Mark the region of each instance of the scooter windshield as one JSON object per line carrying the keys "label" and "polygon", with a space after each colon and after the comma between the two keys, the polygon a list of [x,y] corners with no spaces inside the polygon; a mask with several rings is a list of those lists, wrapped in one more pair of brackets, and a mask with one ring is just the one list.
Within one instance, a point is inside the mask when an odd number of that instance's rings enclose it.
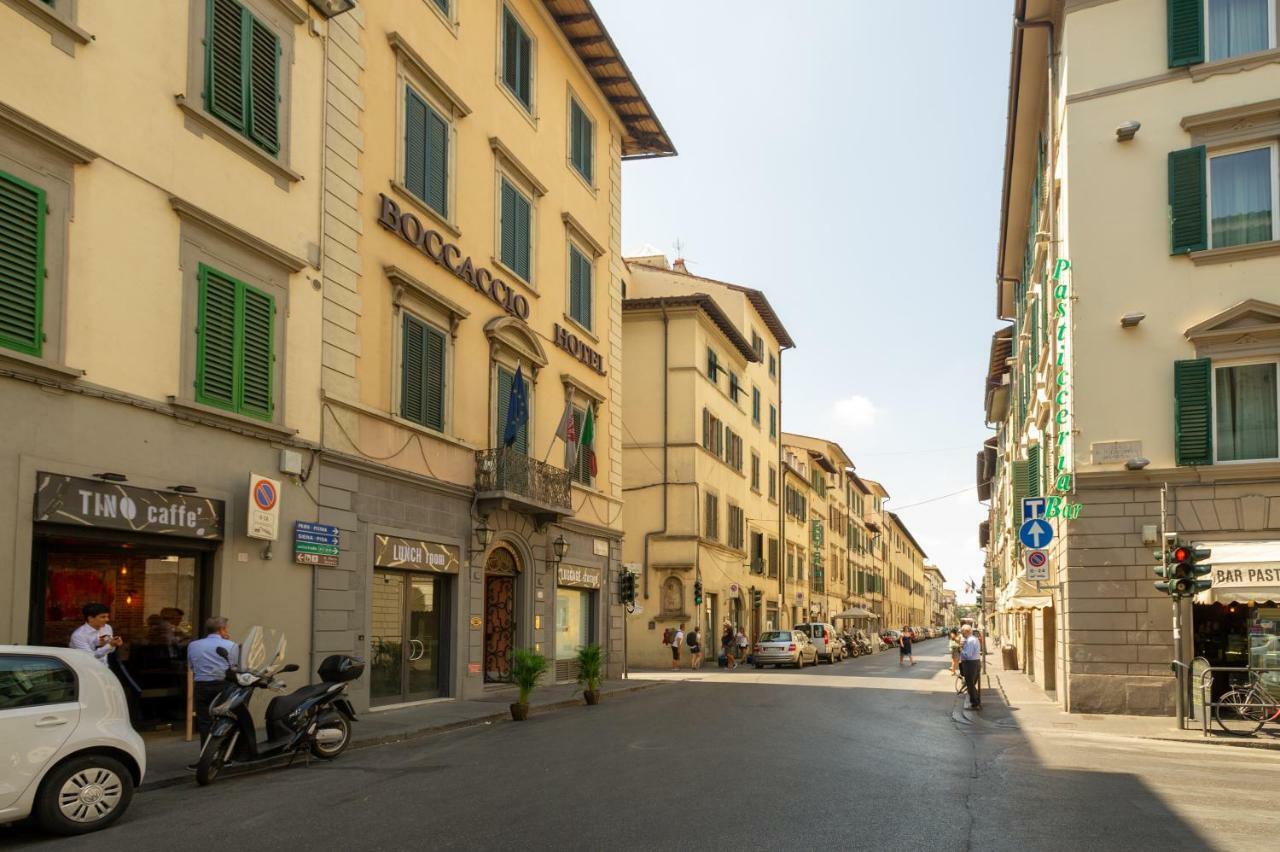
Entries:
{"label": "scooter windshield", "polygon": [[[241,643],[240,652],[240,670],[265,675],[273,675],[285,664],[286,638],[282,632],[264,629],[260,626],[254,626],[249,629]],[[268,656],[268,648],[274,649]]]}

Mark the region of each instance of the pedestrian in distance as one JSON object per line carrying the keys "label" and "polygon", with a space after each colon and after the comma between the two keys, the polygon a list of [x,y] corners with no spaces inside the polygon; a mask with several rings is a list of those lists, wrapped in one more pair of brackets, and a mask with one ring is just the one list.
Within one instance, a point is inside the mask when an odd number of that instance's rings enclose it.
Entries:
{"label": "pedestrian in distance", "polygon": [[950,673],[954,675],[959,668],[961,644],[958,631],[952,627],[949,633],[949,649],[951,660]]}
{"label": "pedestrian in distance", "polygon": [[108,656],[121,646],[123,642],[122,638],[115,636],[109,623],[110,617],[110,608],[102,603],[87,603],[81,608],[84,621],[70,636],[69,647],[89,652],[104,665],[108,665]]}
{"label": "pedestrian in distance", "polygon": [[685,641],[686,646],[689,651],[691,660],[690,665],[691,670],[695,670],[700,669],[703,659],[703,655],[700,632],[699,628],[695,626],[688,634]]}
{"label": "pedestrian in distance", "polygon": [[737,655],[740,661],[745,664],[749,645],[747,637],[742,629],[740,628],[736,631],[735,640]]}
{"label": "pedestrian in distance", "polygon": [[[202,748],[211,730],[212,724],[210,709],[226,684],[226,674],[229,667],[237,663],[239,648],[230,638],[227,617],[214,616],[207,619],[205,625],[205,637],[188,643],[187,660],[193,675],[194,685],[194,699],[198,731]],[[225,658],[216,652],[222,647],[227,654]],[[187,767],[194,771],[195,763]]]}
{"label": "pedestrian in distance", "polygon": [[982,649],[980,640],[973,634],[972,627],[966,624],[961,627],[960,669],[964,680],[969,702],[969,709],[981,710],[981,700],[979,682]]}
{"label": "pedestrian in distance", "polygon": [[736,636],[732,625],[726,622],[721,638],[721,652],[725,659],[725,664],[727,668],[732,669],[736,667],[736,661],[734,655],[734,646],[736,642]]}
{"label": "pedestrian in distance", "polygon": [[899,663],[900,667],[908,660],[913,667],[915,663],[913,656],[912,648],[914,637],[912,630],[908,625],[904,625],[901,633],[899,649],[900,651]]}
{"label": "pedestrian in distance", "polygon": [[678,670],[680,658],[680,649],[685,637],[682,622],[675,631],[671,638],[672,664],[672,671]]}

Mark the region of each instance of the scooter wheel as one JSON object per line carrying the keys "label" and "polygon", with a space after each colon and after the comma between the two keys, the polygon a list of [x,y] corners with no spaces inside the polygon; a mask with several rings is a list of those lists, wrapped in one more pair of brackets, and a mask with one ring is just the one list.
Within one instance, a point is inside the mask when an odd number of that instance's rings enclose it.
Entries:
{"label": "scooter wheel", "polygon": [[[334,718],[321,724],[316,733],[317,739],[313,740],[309,750],[318,759],[329,760],[334,759],[347,749],[351,741],[352,734],[350,724],[347,718],[340,714],[336,714]],[[321,742],[319,736],[327,731],[340,733],[340,739],[335,739],[327,743]]]}
{"label": "scooter wheel", "polygon": [[196,770],[196,782],[201,786],[209,785],[217,778],[225,763],[232,741],[224,737],[211,740],[202,751]]}

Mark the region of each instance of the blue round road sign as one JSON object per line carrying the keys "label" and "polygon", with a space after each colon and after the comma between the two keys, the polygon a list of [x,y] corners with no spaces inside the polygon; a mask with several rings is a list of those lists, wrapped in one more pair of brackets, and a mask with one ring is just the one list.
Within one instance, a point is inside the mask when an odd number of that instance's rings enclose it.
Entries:
{"label": "blue round road sign", "polygon": [[1046,547],[1054,538],[1053,526],[1045,520],[1040,518],[1033,518],[1023,523],[1019,530],[1019,540],[1025,548],[1040,549]]}

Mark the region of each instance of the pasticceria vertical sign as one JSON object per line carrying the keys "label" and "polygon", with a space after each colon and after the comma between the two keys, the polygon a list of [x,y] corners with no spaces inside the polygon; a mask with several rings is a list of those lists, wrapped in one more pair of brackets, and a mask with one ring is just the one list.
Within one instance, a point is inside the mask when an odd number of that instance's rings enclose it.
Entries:
{"label": "pasticceria vertical sign", "polygon": [[1055,438],[1054,494],[1046,498],[1045,517],[1073,519],[1078,517],[1082,508],[1080,503],[1069,501],[1074,488],[1073,418],[1071,390],[1072,353],[1070,279],[1062,277],[1071,270],[1071,262],[1064,258],[1057,258],[1052,275],[1054,318],[1054,400],[1056,411],[1054,416]]}

